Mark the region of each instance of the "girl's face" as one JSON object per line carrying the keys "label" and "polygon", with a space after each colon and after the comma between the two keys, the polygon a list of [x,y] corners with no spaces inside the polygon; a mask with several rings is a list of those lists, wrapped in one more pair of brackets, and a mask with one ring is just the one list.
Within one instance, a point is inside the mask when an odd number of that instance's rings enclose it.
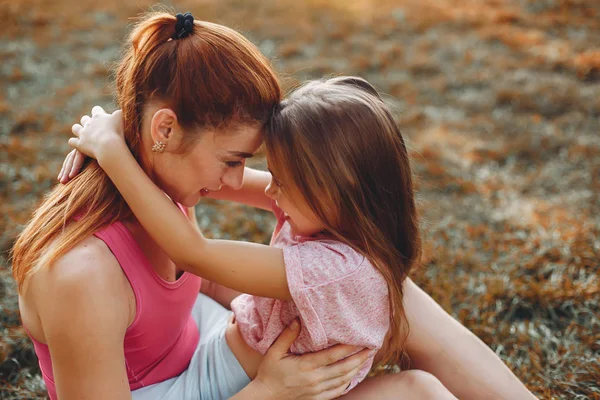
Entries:
{"label": "girl's face", "polygon": [[[235,127],[225,132],[206,131],[199,133],[199,137],[189,150],[183,153],[177,151],[180,145],[175,134],[173,140],[170,139],[164,152],[159,154],[146,151],[154,176],[154,180],[171,199],[187,207],[192,207],[197,204],[202,197],[227,186],[235,190],[241,188],[246,160],[256,152],[262,143],[261,133],[257,126],[249,125]],[[152,142],[145,147],[152,147]]]}
{"label": "girl's face", "polygon": [[291,182],[286,183],[282,181],[270,170],[272,176],[269,184],[265,190],[265,194],[276,202],[277,206],[285,213],[285,220],[290,224],[293,235],[306,236],[310,236],[323,231],[325,227],[311,209],[302,196],[295,187],[291,187]]}

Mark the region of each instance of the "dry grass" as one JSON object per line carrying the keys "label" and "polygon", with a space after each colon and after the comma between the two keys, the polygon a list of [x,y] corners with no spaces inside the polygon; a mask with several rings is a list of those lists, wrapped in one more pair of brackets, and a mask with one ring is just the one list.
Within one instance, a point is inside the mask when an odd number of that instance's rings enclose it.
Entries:
{"label": "dry grass", "polygon": [[[196,17],[223,23],[245,32],[276,64],[288,89],[304,79],[329,74],[359,74],[380,87],[396,113],[412,153],[426,242],[423,263],[413,278],[447,310],[484,340],[541,399],[600,399],[600,198],[600,3],[578,0],[509,1],[449,0],[426,2],[420,0],[271,2],[248,1],[178,0],[177,10],[191,10]],[[1,3],[0,74],[3,90],[0,96],[0,348],[0,399],[43,398],[44,393],[32,346],[20,325],[14,287],[5,256],[36,203],[53,184],[66,150],[70,124],[96,103],[113,108],[109,82],[105,74],[116,57],[129,17],[146,9],[152,2],[15,0]],[[273,220],[267,214],[219,202],[206,202],[197,209],[203,229],[212,236],[267,241]],[[257,158],[256,166],[264,166],[264,158]]]}

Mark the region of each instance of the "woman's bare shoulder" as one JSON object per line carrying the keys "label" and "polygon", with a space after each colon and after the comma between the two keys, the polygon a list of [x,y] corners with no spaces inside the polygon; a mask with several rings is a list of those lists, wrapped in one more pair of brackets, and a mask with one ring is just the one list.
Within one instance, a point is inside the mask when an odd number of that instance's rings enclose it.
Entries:
{"label": "woman's bare shoulder", "polygon": [[37,271],[33,276],[39,285],[45,286],[50,289],[55,286],[65,289],[74,285],[78,288],[82,286],[101,286],[100,283],[112,280],[118,280],[123,274],[118,262],[110,250],[104,242],[94,236],[90,236],[80,242],[61,256],[51,266],[44,266]]}
{"label": "woman's bare shoulder", "polygon": [[115,322],[123,319],[126,328],[128,324],[130,307],[128,307],[130,287],[126,278],[118,262],[106,244],[98,238],[92,236],[83,240],[59,258],[51,266],[44,266],[34,273],[29,279],[26,290],[21,296],[24,306],[38,316],[35,318],[46,326],[48,322],[60,320],[65,321],[82,318],[82,314],[91,313],[101,318],[105,312],[115,313],[109,318]]}
{"label": "woman's bare shoulder", "polygon": [[125,283],[126,279],[117,261],[103,242],[94,237],[84,239],[49,266],[44,266],[32,276],[24,304],[33,299],[31,308],[21,307],[31,313],[21,316],[32,337],[47,345],[51,353],[52,365],[58,393],[75,393],[79,396],[87,390],[103,390],[107,387],[113,388],[119,385],[121,392],[126,394],[127,386],[123,342],[129,322],[128,298]]}

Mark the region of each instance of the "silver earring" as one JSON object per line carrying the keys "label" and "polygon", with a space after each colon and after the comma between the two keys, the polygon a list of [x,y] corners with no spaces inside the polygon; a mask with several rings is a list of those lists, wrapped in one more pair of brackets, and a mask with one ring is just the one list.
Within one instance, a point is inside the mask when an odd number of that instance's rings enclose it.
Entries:
{"label": "silver earring", "polygon": [[152,147],[152,152],[157,153],[163,153],[166,147],[166,144],[167,143],[158,141],[159,142],[155,142],[155,143]]}

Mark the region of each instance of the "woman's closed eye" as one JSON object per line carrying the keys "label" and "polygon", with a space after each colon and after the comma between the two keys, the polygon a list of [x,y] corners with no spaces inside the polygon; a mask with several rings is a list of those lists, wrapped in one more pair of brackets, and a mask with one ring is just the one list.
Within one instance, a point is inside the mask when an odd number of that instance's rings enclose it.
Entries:
{"label": "woman's closed eye", "polygon": [[225,163],[228,167],[233,168],[235,168],[240,166],[244,163],[241,161],[226,161]]}

